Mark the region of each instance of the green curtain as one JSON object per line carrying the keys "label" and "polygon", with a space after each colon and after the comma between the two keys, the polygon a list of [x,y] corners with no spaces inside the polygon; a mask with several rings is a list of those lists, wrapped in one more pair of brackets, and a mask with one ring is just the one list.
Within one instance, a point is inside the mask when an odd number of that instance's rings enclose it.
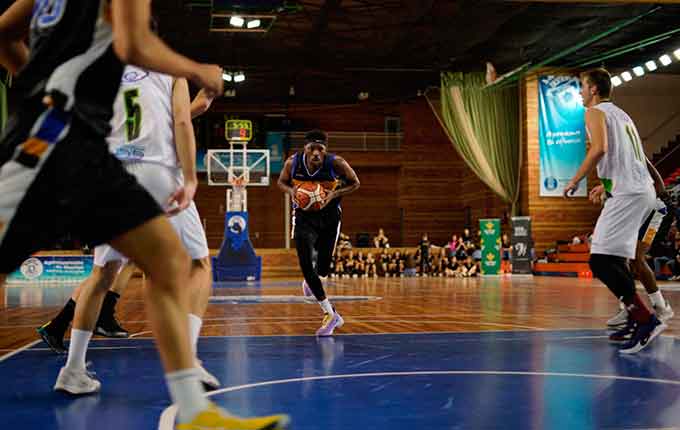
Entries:
{"label": "green curtain", "polygon": [[441,84],[438,101],[428,93],[427,98],[433,111],[442,125],[453,145],[470,168],[480,179],[505,201],[512,204],[514,214],[519,194],[520,147],[519,124],[519,91],[517,87],[486,89],[485,73],[464,73],[442,72],[441,77]]}

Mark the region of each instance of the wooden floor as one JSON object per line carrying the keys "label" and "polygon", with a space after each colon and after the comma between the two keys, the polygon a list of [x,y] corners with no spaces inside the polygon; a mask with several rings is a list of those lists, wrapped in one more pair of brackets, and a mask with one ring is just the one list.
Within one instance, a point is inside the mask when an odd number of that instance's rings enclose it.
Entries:
{"label": "wooden floor", "polygon": [[[406,278],[350,279],[335,281],[328,291],[330,296],[370,296],[371,300],[336,301],[335,305],[347,322],[338,333],[400,333],[577,329],[604,328],[604,322],[617,311],[617,305],[611,294],[597,280],[570,278],[504,276],[479,279]],[[202,335],[284,335],[313,334],[321,322],[321,311],[317,305],[299,303],[299,280],[264,280],[262,286],[215,288],[205,319]],[[38,339],[34,329],[56,314],[68,296],[70,287],[4,287],[2,293],[3,301],[0,313],[0,349],[7,352]],[[149,326],[142,299],[142,279],[134,279],[118,307],[118,317],[130,332],[145,337],[149,336]],[[662,292],[676,310],[680,310],[680,284],[660,283]],[[680,333],[680,317],[670,321],[666,334],[676,335]],[[220,303],[232,296],[237,296],[241,303]],[[265,298],[264,303],[250,299]]]}

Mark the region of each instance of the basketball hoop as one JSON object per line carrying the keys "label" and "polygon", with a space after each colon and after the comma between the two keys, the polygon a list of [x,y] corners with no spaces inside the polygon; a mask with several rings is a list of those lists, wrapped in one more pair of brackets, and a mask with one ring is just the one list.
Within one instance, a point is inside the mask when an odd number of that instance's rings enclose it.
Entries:
{"label": "basketball hoop", "polygon": [[229,211],[247,211],[246,200],[246,187],[248,182],[244,176],[239,176],[237,177],[232,177],[229,181],[232,189],[227,191],[227,203]]}

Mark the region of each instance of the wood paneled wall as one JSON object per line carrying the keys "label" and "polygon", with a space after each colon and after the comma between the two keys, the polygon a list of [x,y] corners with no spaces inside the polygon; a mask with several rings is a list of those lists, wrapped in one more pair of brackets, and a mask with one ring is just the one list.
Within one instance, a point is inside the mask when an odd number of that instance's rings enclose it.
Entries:
{"label": "wood paneled wall", "polygon": [[[522,125],[523,157],[524,162],[521,171],[521,180],[520,199],[522,215],[532,216],[532,230],[537,253],[554,246],[556,240],[567,240],[578,234],[591,233],[600,210],[600,206],[592,205],[585,197],[566,199],[559,197],[540,197],[539,145],[538,134],[538,82],[535,75],[526,79],[521,92],[523,99]],[[588,179],[588,191],[596,184],[596,177],[593,173]]]}

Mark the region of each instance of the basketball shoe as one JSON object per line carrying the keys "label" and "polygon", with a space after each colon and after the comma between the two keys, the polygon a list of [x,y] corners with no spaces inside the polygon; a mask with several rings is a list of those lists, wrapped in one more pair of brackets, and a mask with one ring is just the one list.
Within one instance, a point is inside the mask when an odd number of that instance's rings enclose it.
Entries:
{"label": "basketball shoe", "polygon": [[49,322],[38,328],[37,332],[45,343],[46,343],[51,350],[58,354],[67,354],[67,350],[65,346],[63,341],[64,333],[60,330],[55,329],[51,320]]}
{"label": "basketball shoe", "polygon": [[60,371],[54,386],[54,391],[63,391],[75,395],[89,394],[98,392],[101,387],[101,383],[94,377],[94,373],[89,371],[86,369],[78,370],[70,369],[65,366],[60,369]]}
{"label": "basketball shoe", "polygon": [[635,332],[629,342],[623,345],[619,352],[623,354],[633,354],[638,352],[645,348],[662,332],[667,328],[667,325],[659,320],[656,315],[652,315],[649,322],[644,324],[638,324]]}
{"label": "basketball shoe", "polygon": [[336,310],[332,315],[325,312],[321,327],[317,330],[316,335],[321,337],[326,336],[331,336],[336,328],[340,328],[344,324],[344,320]]}
{"label": "basketball shoe", "polygon": [[287,415],[277,415],[261,417],[245,418],[230,415],[225,411],[211,403],[208,408],[197,415],[189,422],[176,424],[176,430],[282,430],[288,428],[290,420]]}

